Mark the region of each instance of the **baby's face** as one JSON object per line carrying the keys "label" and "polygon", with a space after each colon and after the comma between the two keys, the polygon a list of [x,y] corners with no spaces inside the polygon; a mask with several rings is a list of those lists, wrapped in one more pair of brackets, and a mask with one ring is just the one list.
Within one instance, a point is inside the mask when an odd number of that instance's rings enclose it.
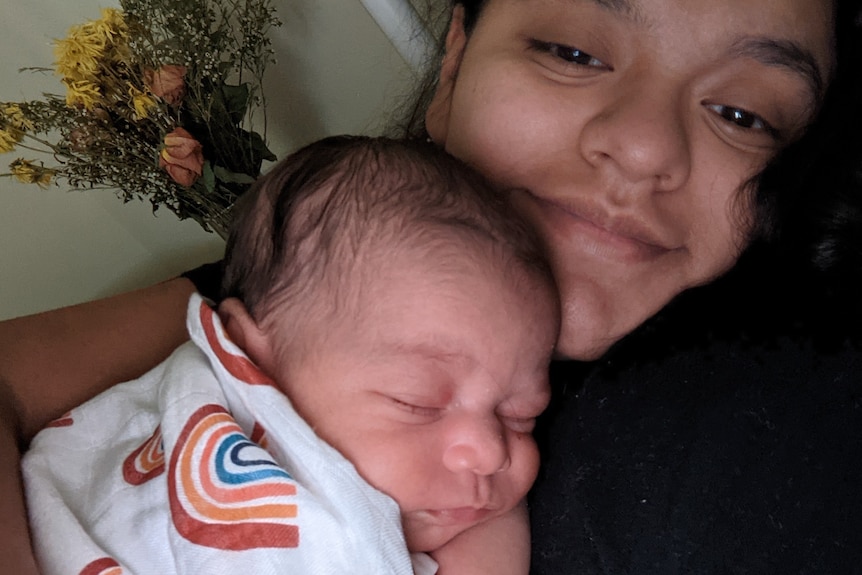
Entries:
{"label": "baby's face", "polygon": [[320,435],[354,463],[362,477],[397,501],[400,506],[404,530],[410,551],[436,550],[460,532],[512,509],[525,495],[537,475],[539,456],[531,434],[535,419],[546,407],[550,394],[547,370],[558,329],[557,304],[551,289],[517,271],[457,253],[446,259],[443,270],[431,270],[406,258],[392,262],[379,271],[362,305],[368,311],[360,322],[334,328],[322,349],[289,368],[290,374],[275,374],[299,412]]}

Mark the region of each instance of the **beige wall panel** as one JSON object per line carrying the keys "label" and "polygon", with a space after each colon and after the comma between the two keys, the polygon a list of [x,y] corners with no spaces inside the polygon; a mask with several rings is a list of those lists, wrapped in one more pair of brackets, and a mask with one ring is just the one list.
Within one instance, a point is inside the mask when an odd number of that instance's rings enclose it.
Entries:
{"label": "beige wall panel", "polygon": [[[181,222],[164,209],[154,217],[148,203],[123,203],[110,192],[70,192],[54,186],[46,190],[13,182],[0,178],[0,320],[105,296],[167,279],[191,267],[221,257],[223,242],[191,221]],[[327,135],[341,133],[378,133],[386,123],[389,111],[410,83],[412,75],[358,0],[276,0],[276,6],[284,25],[271,34],[279,63],[269,70],[266,87],[270,146],[280,158],[296,147]],[[99,15],[100,7],[116,5],[112,2],[48,0],[0,0],[2,18],[0,38],[0,101],[32,100],[43,91],[59,92],[59,81],[50,75],[17,73],[19,67],[49,65],[53,60],[50,40],[64,36],[68,27]],[[0,154],[2,168],[12,160],[27,153]]]}

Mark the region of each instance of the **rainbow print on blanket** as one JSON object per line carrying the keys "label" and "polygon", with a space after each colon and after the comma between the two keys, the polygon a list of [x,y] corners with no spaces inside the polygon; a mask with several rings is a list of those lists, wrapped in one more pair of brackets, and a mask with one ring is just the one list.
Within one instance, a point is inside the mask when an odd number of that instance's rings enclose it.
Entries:
{"label": "rainbow print on blanket", "polygon": [[203,301],[199,308],[200,321],[208,342],[217,358],[233,377],[249,385],[262,385],[275,386],[274,381],[266,375],[245,356],[233,352],[227,348],[225,344],[233,346],[226,334],[222,331],[218,333],[214,319],[215,311]]}
{"label": "rainbow print on blanket", "polygon": [[130,454],[124,461],[122,468],[124,480],[131,485],[141,485],[164,472],[164,453],[161,426],[157,426],[153,434],[141,445]]}
{"label": "rainbow print on blanket", "polygon": [[[178,532],[191,542],[209,547],[228,550],[242,550],[254,548],[286,548],[299,546],[299,528],[295,523],[297,508],[295,502],[296,486],[291,476],[275,462],[260,444],[265,444],[264,430],[256,423],[252,439],[248,438],[227,410],[220,405],[210,404],[199,408],[186,422],[173,449],[169,466],[168,493],[173,522]],[[199,316],[204,332],[213,352],[232,375],[247,385],[275,385],[272,381],[244,356],[231,350],[232,342],[217,329],[212,308],[201,301]]]}
{"label": "rainbow print on blanket", "polygon": [[123,575],[123,570],[115,560],[109,557],[103,557],[92,562],[85,567],[80,573],[80,575]]}
{"label": "rainbow print on blanket", "polygon": [[187,317],[191,340],[155,369],[135,380],[120,384],[61,417],[35,438],[23,461],[36,550],[43,572],[58,575],[123,575],[135,573],[315,573],[411,574],[415,572],[401,531],[400,514],[395,502],[363,481],[352,465],[324,443],[295,411],[279,387],[235,344],[213,310],[193,295]]}
{"label": "rainbow print on blanket", "polygon": [[171,456],[168,481],[169,497],[172,518],[178,533],[193,543],[226,550],[241,550],[265,547],[297,547],[299,543],[299,527],[289,521],[297,516],[297,506],[292,502],[297,489],[290,475],[279,466],[264,449],[246,437],[237,423],[222,406],[211,404],[199,408],[187,422],[179,437]]}

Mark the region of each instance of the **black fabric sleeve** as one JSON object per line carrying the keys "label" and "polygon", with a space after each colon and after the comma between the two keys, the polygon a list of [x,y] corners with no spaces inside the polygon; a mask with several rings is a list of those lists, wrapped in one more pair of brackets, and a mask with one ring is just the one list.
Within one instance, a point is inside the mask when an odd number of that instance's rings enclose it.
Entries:
{"label": "black fabric sleeve", "polygon": [[223,274],[223,259],[219,261],[208,263],[182,273],[181,276],[186,278],[193,282],[198,292],[203,296],[213,301],[217,302],[222,299],[221,290],[221,285]]}

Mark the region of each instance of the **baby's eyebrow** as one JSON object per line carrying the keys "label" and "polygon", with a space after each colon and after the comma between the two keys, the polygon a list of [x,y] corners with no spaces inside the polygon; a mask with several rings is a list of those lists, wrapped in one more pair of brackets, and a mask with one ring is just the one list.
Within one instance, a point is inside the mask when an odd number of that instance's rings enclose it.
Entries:
{"label": "baby's eyebrow", "polygon": [[453,362],[464,363],[473,361],[472,357],[456,346],[440,342],[401,342],[393,346],[394,351],[402,355],[411,355],[443,362]]}

